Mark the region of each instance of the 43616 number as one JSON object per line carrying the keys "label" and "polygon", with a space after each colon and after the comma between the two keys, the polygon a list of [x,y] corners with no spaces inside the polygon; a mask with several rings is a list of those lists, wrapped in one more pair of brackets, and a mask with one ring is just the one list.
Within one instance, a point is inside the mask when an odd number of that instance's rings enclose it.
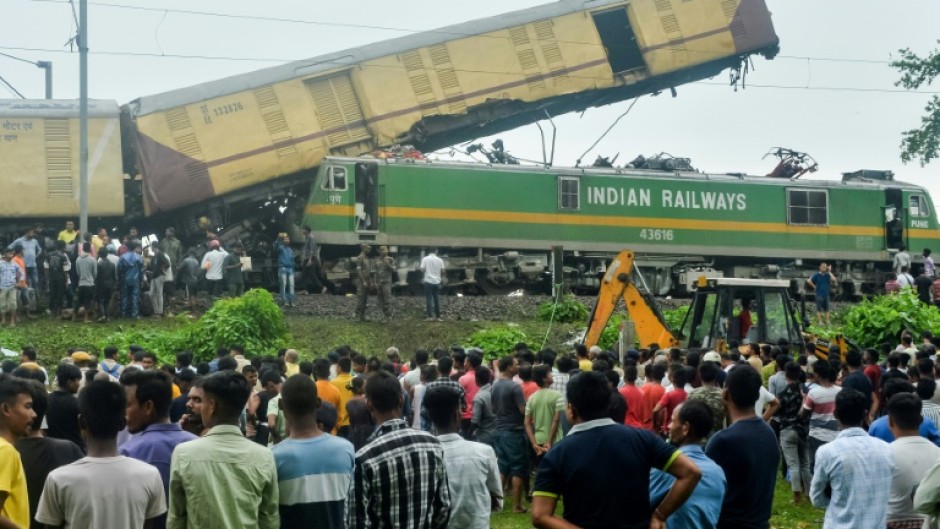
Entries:
{"label": "43616 number", "polygon": [[674,231],[670,229],[641,229],[640,234],[640,238],[644,240],[655,241],[674,241]]}

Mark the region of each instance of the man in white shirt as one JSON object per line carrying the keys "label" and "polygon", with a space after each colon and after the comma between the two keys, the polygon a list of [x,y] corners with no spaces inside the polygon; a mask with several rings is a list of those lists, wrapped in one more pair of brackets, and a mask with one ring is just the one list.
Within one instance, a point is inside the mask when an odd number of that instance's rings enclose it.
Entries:
{"label": "man in white shirt", "polygon": [[458,433],[461,415],[461,394],[450,387],[438,386],[427,390],[423,400],[423,406],[435,428],[444,450],[444,463],[447,473],[451,504],[449,526],[464,529],[489,529],[491,513],[502,509],[503,493],[495,452],[489,445],[465,440]]}
{"label": "man in white shirt", "polygon": [[431,321],[435,319],[442,321],[440,305],[440,300],[443,274],[445,267],[443,260],[436,255],[438,249],[434,248],[421,260],[420,268],[424,275],[423,281],[426,297],[426,321]]}
{"label": "man in white shirt", "polygon": [[894,457],[894,467],[891,471],[891,489],[887,514],[888,527],[905,523],[910,526],[917,525],[917,521],[923,522],[925,517],[915,511],[913,503],[914,492],[927,472],[940,457],[940,449],[930,441],[919,436],[919,430],[922,420],[920,399],[911,393],[903,392],[892,396],[887,405],[889,427],[896,440],[889,444]]}
{"label": "man in white shirt", "polygon": [[897,275],[897,281],[900,286],[901,290],[907,289],[911,290],[915,289],[915,281],[913,277],[909,272],[909,266],[903,266],[900,271]]}
{"label": "man in white shirt", "polygon": [[216,240],[211,240],[209,244],[210,251],[206,253],[202,260],[201,266],[206,272],[206,278],[208,282],[211,295],[216,297],[221,296],[225,289],[224,272],[224,263],[225,257],[229,254],[220,248],[220,243]]}
{"label": "man in white shirt", "polygon": [[117,435],[124,427],[126,396],[124,387],[109,381],[96,380],[88,383],[79,398],[80,422],[87,445],[87,457],[52,471],[47,477],[35,518],[38,522],[51,526],[79,529],[113,527],[150,527],[154,519],[167,511],[166,499],[159,471],[149,464],[120,455],[117,448]]}
{"label": "man in white shirt", "polygon": [[[912,261],[910,254],[906,250],[905,245],[900,245],[899,250],[895,255],[893,261],[893,267],[896,273],[900,275],[902,271],[906,272],[910,269]],[[902,270],[906,267],[908,270]]]}

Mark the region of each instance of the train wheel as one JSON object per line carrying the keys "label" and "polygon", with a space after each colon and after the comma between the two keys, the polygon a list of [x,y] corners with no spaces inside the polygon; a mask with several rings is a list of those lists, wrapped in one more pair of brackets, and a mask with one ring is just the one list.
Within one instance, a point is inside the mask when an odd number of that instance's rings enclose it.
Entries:
{"label": "train wheel", "polygon": [[521,287],[513,283],[496,281],[484,272],[476,274],[476,282],[480,290],[486,295],[499,296],[505,296]]}

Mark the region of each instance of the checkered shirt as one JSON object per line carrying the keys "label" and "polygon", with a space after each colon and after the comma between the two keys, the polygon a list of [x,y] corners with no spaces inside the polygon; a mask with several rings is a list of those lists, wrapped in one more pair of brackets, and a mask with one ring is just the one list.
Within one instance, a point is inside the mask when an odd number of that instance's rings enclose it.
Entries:
{"label": "checkered shirt", "polygon": [[[823,529],[879,529],[886,526],[888,503],[891,491],[891,475],[895,466],[893,454],[888,444],[878,438],[872,437],[861,428],[849,428],[840,432],[835,440],[818,449],[810,495],[814,506],[826,508]],[[827,486],[831,487],[831,496],[826,495]]]}
{"label": "checkered shirt", "polygon": [[450,498],[445,468],[443,447],[437,438],[428,433],[412,429],[404,420],[395,419],[383,423],[369,439],[369,443],[357,452],[350,499],[347,503],[347,528],[352,529],[445,529],[449,524]]}

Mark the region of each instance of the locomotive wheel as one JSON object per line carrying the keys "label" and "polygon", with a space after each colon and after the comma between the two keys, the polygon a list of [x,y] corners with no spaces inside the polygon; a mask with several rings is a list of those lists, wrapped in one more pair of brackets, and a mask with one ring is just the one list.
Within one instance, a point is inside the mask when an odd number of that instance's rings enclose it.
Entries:
{"label": "locomotive wheel", "polygon": [[493,280],[484,272],[476,274],[476,281],[478,286],[483,293],[487,295],[498,296],[505,296],[517,289],[520,287],[511,283],[498,282]]}

